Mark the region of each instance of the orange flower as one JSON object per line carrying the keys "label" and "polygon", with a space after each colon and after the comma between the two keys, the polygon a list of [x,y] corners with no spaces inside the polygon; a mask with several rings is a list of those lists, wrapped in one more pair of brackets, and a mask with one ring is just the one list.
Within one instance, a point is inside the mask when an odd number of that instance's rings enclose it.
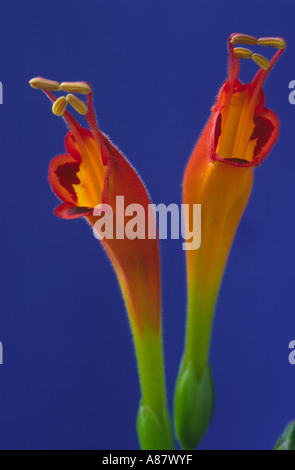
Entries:
{"label": "orange flower", "polygon": [[[97,206],[106,205],[110,206],[113,212],[115,226],[118,219],[124,220],[124,214],[116,210],[116,196],[123,196],[125,204],[140,204],[145,212],[145,238],[103,238],[102,243],[115,269],[125,300],[134,337],[143,396],[138,421],[138,430],[143,448],[166,449],[173,447],[173,441],[166,404],[161,333],[161,301],[159,245],[157,237],[153,239],[148,239],[148,223],[150,199],[140,178],[132,166],[106,135],[102,133],[97,124],[93,106],[91,86],[85,82],[58,82],[38,77],[30,81],[31,87],[43,90],[53,103],[53,113],[64,118],[69,127],[65,142],[66,153],[56,157],[51,161],[49,169],[49,181],[53,190],[63,202],[55,210],[56,215],[64,219],[74,219],[84,216],[93,227],[99,218],[92,213]],[[67,109],[68,104],[72,106],[78,113],[86,117],[90,130],[81,126]],[[68,94],[57,99],[52,92],[64,91]],[[87,104],[79,98],[74,93],[87,95]]]}
{"label": "orange flower", "polygon": [[[226,261],[237,227],[246,205],[251,191],[253,179],[253,168],[259,165],[267,155],[278,138],[279,121],[274,112],[264,107],[265,98],[262,87],[268,74],[287,45],[283,38],[263,38],[257,39],[252,36],[241,34],[232,34],[229,39],[229,68],[228,77],[218,94],[212,113],[192,154],[185,171],[183,186],[183,203],[189,204],[191,213],[194,204],[202,204],[202,243],[197,251],[187,250],[188,307],[187,329],[185,351],[176,389],[175,406],[176,425],[178,437],[186,448],[194,448],[202,437],[211,419],[214,395],[210,367],[208,363],[212,322],[216,300]],[[260,68],[250,83],[242,84],[238,77],[239,73],[240,59],[252,59]],[[235,47],[236,44],[257,45],[277,48],[276,52],[270,61],[263,56],[243,47]],[[189,217],[186,221],[187,232],[189,229]]]}

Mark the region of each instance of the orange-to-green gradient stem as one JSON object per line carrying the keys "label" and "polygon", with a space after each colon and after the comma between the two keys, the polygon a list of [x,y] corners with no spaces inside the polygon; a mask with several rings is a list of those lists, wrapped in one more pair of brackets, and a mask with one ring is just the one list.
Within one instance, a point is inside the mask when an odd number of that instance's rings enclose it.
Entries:
{"label": "orange-to-green gradient stem", "polygon": [[[130,287],[126,281],[119,265],[113,260],[114,265],[125,301],[134,342],[142,397],[137,418],[137,431],[142,450],[174,450],[173,430],[167,404],[162,337],[160,292],[159,288],[153,297],[148,295],[144,281],[148,280],[148,273],[139,269],[136,275],[132,273],[131,278],[137,279],[137,289]],[[154,271],[150,286],[153,282],[157,283],[156,274]],[[142,299],[139,303],[138,296]]]}
{"label": "orange-to-green gradient stem", "polygon": [[[134,341],[142,397],[138,414],[137,428],[140,445],[143,450],[170,450],[174,449],[173,431],[167,405],[162,340],[161,311],[160,264],[158,240],[152,239],[130,239],[126,238],[118,239],[101,240],[103,246],[112,262],[121,288],[127,310]],[[87,216],[89,223],[95,227],[95,216]],[[116,181],[118,171],[113,173],[112,184]],[[115,212],[115,219],[121,218],[123,214]],[[109,197],[112,201],[114,193]]]}
{"label": "orange-to-green gradient stem", "polygon": [[[224,269],[232,242],[239,222],[249,197],[252,185],[253,173],[252,168],[238,168],[216,161],[209,164],[203,181],[194,190],[190,190],[190,173],[185,175],[184,203],[193,204],[194,200],[201,204],[202,210],[202,239],[200,248],[196,251],[187,251],[188,314],[187,321],[185,350],[184,359],[185,363],[193,361],[200,374],[208,361],[211,329],[215,305]],[[198,171],[196,168],[192,168],[192,172]]]}
{"label": "orange-to-green gradient stem", "polygon": [[[124,277],[121,273],[120,267],[114,263],[127,309],[134,341],[138,368],[141,392],[142,396],[137,419],[137,431],[142,450],[174,450],[174,444],[173,430],[167,406],[163,351],[161,319],[160,310],[160,297],[155,306],[153,297],[147,295],[146,286],[143,281],[147,279],[147,273],[140,270],[136,277],[137,279],[137,289],[129,289],[128,283],[126,284]],[[136,299],[138,295],[141,296],[141,303]],[[151,315],[150,310],[154,310]]]}
{"label": "orange-to-green gradient stem", "polygon": [[[214,390],[209,361],[212,323],[216,301],[224,269],[235,232],[249,197],[251,190],[253,177],[253,169],[246,167],[235,167],[216,160],[212,162],[207,150],[211,124],[210,119],[192,155],[185,172],[183,190],[183,203],[189,205],[191,211],[193,204],[201,204],[201,247],[197,250],[190,250],[186,251],[187,265],[188,305],[185,348],[176,387],[174,412],[177,436],[184,449],[194,449],[202,438],[208,427],[212,416],[214,400]],[[188,230],[189,218],[185,222]]]}

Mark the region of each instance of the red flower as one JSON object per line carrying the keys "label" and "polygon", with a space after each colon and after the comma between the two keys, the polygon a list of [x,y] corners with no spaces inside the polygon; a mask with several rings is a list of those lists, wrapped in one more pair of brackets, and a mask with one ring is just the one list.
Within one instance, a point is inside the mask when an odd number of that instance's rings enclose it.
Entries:
{"label": "red flower", "polygon": [[[139,176],[127,160],[106,135],[101,132],[97,124],[93,107],[91,86],[85,82],[56,82],[39,77],[29,81],[32,87],[42,89],[52,101],[54,115],[63,116],[70,129],[65,140],[66,153],[56,157],[51,161],[49,169],[49,181],[53,190],[63,202],[55,210],[56,215],[64,219],[73,219],[85,216],[93,228],[98,218],[92,213],[97,206],[106,205],[111,207],[113,215],[113,224],[116,228],[117,220],[124,223],[124,213],[116,208],[116,196],[123,196],[125,205],[138,204],[145,210],[145,237],[131,239],[126,237],[102,238],[102,243],[112,263],[117,275],[126,304],[134,337],[142,392],[142,399],[138,419],[138,431],[142,447],[146,449],[173,449],[173,436],[166,404],[161,333],[161,299],[159,247],[158,238],[148,238],[148,221],[151,222],[148,208],[151,203],[146,190]],[[90,129],[83,128],[66,109],[69,104],[87,119]],[[69,92],[68,96],[56,99],[51,91],[62,91]],[[87,94],[87,105],[73,93]]]}

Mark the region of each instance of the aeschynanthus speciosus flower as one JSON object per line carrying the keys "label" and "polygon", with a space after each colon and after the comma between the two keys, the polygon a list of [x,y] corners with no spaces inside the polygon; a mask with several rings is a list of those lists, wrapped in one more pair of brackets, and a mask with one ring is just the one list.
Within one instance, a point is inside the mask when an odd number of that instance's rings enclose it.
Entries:
{"label": "aeschynanthus speciosus flower", "polygon": [[[116,196],[123,196],[125,205],[140,204],[145,211],[145,238],[130,239],[123,235],[116,238],[103,238],[102,243],[115,269],[126,303],[135,343],[142,394],[142,399],[138,417],[138,431],[142,449],[172,449],[174,444],[169,415],[167,411],[162,346],[161,315],[160,274],[159,246],[157,237],[148,239],[148,207],[151,203],[145,187],[136,172],[107,136],[102,133],[97,124],[93,106],[91,86],[85,82],[58,82],[38,77],[30,81],[31,87],[43,90],[53,103],[53,113],[64,118],[70,129],[65,140],[66,153],[56,157],[51,161],[49,169],[49,181],[54,192],[63,202],[54,212],[59,218],[70,219],[85,217],[93,227],[99,218],[95,216],[94,207],[107,205],[113,209],[114,223],[124,220],[124,214],[116,212]],[[68,104],[72,106],[78,113],[85,116],[91,130],[82,127],[67,109]],[[52,92],[62,91],[70,93],[57,99]],[[87,94],[87,104],[79,98],[74,93]]]}
{"label": "aeschynanthus speciosus flower", "polygon": [[[232,34],[229,39],[229,65],[228,76],[219,93],[211,115],[197,143],[186,168],[183,184],[183,202],[190,205],[191,211],[193,204],[201,204],[202,212],[202,240],[200,248],[196,251],[187,251],[188,313],[185,350],[176,387],[175,400],[175,416],[177,435],[184,448],[195,448],[209,425],[213,409],[214,393],[210,367],[208,363],[212,322],[216,300],[225,265],[235,232],[250,195],[253,177],[253,168],[259,165],[268,154],[278,137],[279,121],[274,112],[264,107],[265,96],[262,87],[271,69],[285,48],[286,42],[280,38],[256,38],[248,35],[240,34]],[[252,60],[260,67],[251,83],[244,84],[238,79],[240,62],[243,58]],[[234,46],[238,44],[255,45],[277,48],[276,52],[270,61],[260,54],[254,53],[248,48]],[[185,225],[189,230],[189,218]]]}

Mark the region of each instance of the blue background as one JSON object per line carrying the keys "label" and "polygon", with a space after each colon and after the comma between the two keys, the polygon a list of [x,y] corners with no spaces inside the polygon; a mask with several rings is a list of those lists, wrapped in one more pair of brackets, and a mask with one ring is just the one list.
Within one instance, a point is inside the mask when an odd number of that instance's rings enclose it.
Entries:
{"label": "blue background", "polygon": [[[65,126],[61,120],[52,115],[48,99],[28,86],[28,79],[39,75],[58,80],[89,80],[95,89],[95,104],[102,128],[125,153],[144,179],[155,203],[181,203],[181,181],[188,157],[208,116],[216,94],[226,76],[227,64],[226,39],[231,32],[245,32],[256,36],[277,35],[288,38],[288,48],[266,84],[267,106],[275,110],[281,121],[280,138],[266,162],[256,170],[254,190],[238,231],[227,267],[217,308],[211,356],[216,386],[216,407],[212,424],[200,447],[204,449],[270,449],[288,421],[294,417],[295,367],[288,363],[288,343],[295,339],[294,242],[294,182],[295,162],[294,141],[295,107],[288,103],[288,82],[295,79],[294,1],[262,1],[130,0],[54,1],[49,2],[1,0],[0,60],[0,76],[4,89],[4,104],[0,106],[1,196],[1,294],[0,339],[4,347],[4,365],[0,365],[0,449],[137,449],[135,418],[140,397],[131,335],[120,292],[109,261],[84,221],[61,221],[52,214],[57,201],[46,180],[50,158],[64,151]],[[161,245],[163,265],[163,300],[166,366],[170,405],[182,347],[185,316],[185,263],[180,241],[163,241]],[[251,61],[242,67],[242,79],[249,80],[258,68]]]}

